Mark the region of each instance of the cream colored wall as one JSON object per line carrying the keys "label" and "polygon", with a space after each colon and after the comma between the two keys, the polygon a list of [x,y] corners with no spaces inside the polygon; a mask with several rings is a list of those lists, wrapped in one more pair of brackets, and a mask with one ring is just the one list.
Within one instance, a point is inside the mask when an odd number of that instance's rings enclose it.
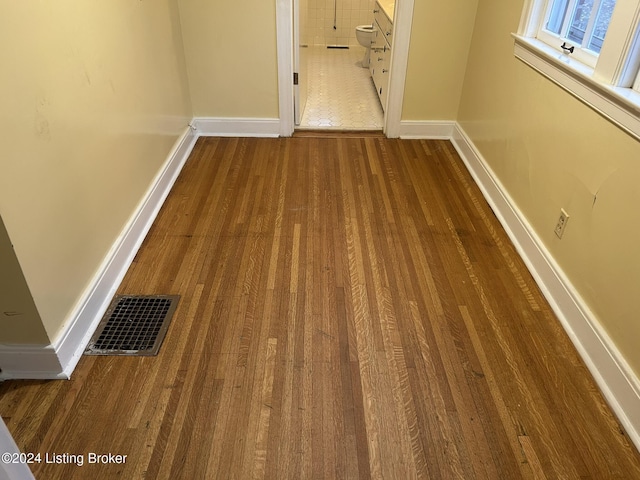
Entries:
{"label": "cream colored wall", "polygon": [[[178,10],[176,0],[114,0],[99,2],[61,0],[53,2],[4,2],[0,9],[0,63],[4,72],[0,77],[0,123],[2,154],[0,162],[0,211],[28,285],[49,337],[54,340],[69,320],[69,316],[164,162],[179,134],[183,132],[191,116]],[[42,335],[34,335],[33,342],[41,342]]]}
{"label": "cream colored wall", "polygon": [[275,1],[255,0],[179,0],[189,80],[194,113],[196,117],[265,118],[278,118],[278,94]]}
{"label": "cream colored wall", "polygon": [[3,222],[0,217],[0,344],[23,344],[28,343],[47,344],[49,340],[28,288]]}
{"label": "cream colored wall", "polygon": [[[459,113],[459,121],[558,263],[601,322],[636,373],[640,375],[640,350],[636,347],[640,334],[640,323],[636,301],[640,284],[640,208],[640,143],[613,125],[598,114],[513,57],[513,41],[509,34],[517,29],[523,2],[502,2],[480,0]],[[571,214],[563,239],[559,240],[553,232],[561,207]]]}
{"label": "cream colored wall", "polygon": [[473,31],[477,0],[415,0],[402,114],[402,120],[454,120],[457,114],[467,60],[467,55]]}
{"label": "cream colored wall", "polygon": [[[223,117],[278,118],[278,96],[275,1],[245,0],[236,3],[223,0],[179,0],[181,19],[194,115],[200,117]],[[434,0],[415,0],[414,15],[402,120],[442,119],[451,120],[456,118],[466,63],[466,57],[472,33],[477,0],[453,0],[446,2]]]}

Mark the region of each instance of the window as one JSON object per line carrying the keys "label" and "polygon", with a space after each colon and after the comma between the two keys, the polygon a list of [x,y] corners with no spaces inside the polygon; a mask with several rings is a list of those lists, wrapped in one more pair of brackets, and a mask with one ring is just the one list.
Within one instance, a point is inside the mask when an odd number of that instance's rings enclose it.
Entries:
{"label": "window", "polygon": [[560,42],[565,44],[567,49],[575,48],[573,54],[582,61],[590,66],[594,66],[602,47],[616,2],[615,0],[554,0],[548,5],[544,20],[540,26],[538,33],[538,38],[547,43],[552,44]]}
{"label": "window", "polygon": [[514,35],[516,42],[515,52],[516,56],[640,139],[640,0],[525,0],[525,6],[518,34]]}

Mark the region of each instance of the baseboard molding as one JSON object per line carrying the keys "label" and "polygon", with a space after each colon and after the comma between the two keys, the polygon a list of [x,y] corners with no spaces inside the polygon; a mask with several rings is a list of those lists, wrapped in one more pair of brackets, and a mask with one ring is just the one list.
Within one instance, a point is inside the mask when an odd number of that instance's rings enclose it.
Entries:
{"label": "baseboard molding", "polygon": [[525,263],[596,381],[606,399],[635,446],[640,450],[640,381],[599,322],[558,265],[475,146],[460,126],[456,124],[451,139],[453,144]]}
{"label": "baseboard molding", "polygon": [[114,244],[79,302],[70,315],[67,328],[48,346],[0,346],[0,364],[2,368],[0,380],[13,379],[65,379],[69,378],[97,326],[142,243],[197,140],[196,131],[187,127],[176,142],[165,163],[159,172],[118,239]]}
{"label": "baseboard molding", "polygon": [[401,121],[399,136],[402,139],[451,139],[455,128],[455,122],[451,121]]}
{"label": "baseboard molding", "polygon": [[263,119],[257,118],[224,118],[202,117],[196,117],[191,124],[196,128],[198,136],[238,137],[279,137],[281,132],[280,120],[277,118],[272,119],[270,118]]}
{"label": "baseboard molding", "polygon": [[61,364],[55,349],[52,345],[0,345],[0,365],[2,365],[2,370],[0,373],[0,381],[11,379],[65,379],[69,377],[63,372],[64,368]]}

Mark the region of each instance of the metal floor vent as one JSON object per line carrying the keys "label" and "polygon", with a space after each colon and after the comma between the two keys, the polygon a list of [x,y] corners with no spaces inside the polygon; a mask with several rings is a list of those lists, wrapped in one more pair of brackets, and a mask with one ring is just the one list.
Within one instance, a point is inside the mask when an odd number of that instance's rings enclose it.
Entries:
{"label": "metal floor vent", "polygon": [[116,295],[100,323],[86,349],[84,354],[93,355],[119,355],[146,356],[157,355],[180,297],[176,295],[158,295],[150,296]]}

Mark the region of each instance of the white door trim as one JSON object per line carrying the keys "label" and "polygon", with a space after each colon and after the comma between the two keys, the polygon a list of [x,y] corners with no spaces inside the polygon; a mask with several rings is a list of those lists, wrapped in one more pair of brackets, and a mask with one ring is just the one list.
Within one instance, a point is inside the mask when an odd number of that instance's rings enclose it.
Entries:
{"label": "white door trim", "polygon": [[276,0],[276,9],[277,45],[278,77],[279,108],[280,126],[280,135],[286,137],[292,136],[294,129],[294,100],[293,77],[293,0]]}
{"label": "white door trim", "polygon": [[413,18],[414,0],[396,0],[393,33],[393,42],[391,54],[390,74],[387,103],[384,125],[384,132],[388,138],[400,137],[402,108],[404,99],[404,90],[408,61],[411,30]]}
{"label": "white door trim", "polygon": [[[393,42],[391,56],[390,79],[384,129],[385,134],[392,139],[400,135],[400,126],[410,39],[413,14],[414,0],[397,0],[395,7]],[[291,136],[294,131],[293,49],[293,0],[276,0],[276,7],[277,45],[278,67],[280,132],[281,136]]]}

